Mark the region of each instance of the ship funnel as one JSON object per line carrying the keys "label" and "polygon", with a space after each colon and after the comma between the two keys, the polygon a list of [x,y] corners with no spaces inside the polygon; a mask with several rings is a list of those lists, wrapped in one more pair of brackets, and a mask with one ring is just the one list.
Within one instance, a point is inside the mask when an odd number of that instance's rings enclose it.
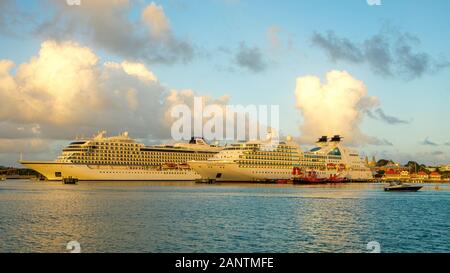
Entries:
{"label": "ship funnel", "polygon": [[328,137],[327,136],[323,136],[319,138],[317,142],[318,143],[326,143],[328,141]]}
{"label": "ship funnel", "polygon": [[207,144],[206,140],[202,137],[197,137],[193,136],[193,138],[192,136],[189,142],[189,144]]}
{"label": "ship funnel", "polygon": [[331,138],[331,142],[340,142],[341,141],[343,137],[342,137],[339,135],[335,135]]}

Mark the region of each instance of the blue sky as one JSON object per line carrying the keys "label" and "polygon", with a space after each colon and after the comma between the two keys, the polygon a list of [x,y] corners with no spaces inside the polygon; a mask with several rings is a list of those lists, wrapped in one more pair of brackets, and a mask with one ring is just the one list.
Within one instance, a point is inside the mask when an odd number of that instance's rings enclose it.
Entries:
{"label": "blue sky", "polygon": [[[379,105],[369,110],[374,111],[379,108],[387,115],[403,122],[390,124],[381,118],[374,119],[364,115],[356,125],[366,135],[388,140],[392,145],[359,144],[358,150],[367,155],[388,156],[401,161],[413,159],[431,164],[450,163],[450,146],[444,144],[450,141],[450,127],[445,122],[450,113],[450,109],[447,105],[450,100],[450,69],[447,64],[450,60],[450,19],[448,15],[450,2],[445,0],[424,1],[382,0],[379,6],[369,6],[366,0],[263,1],[227,0],[193,1],[168,0],[152,2],[163,8],[165,15],[170,22],[171,35],[180,41],[184,41],[192,47],[194,53],[188,61],[159,62],[133,56],[132,60],[144,63],[158,78],[161,84],[172,89],[191,89],[200,94],[216,97],[230,95],[232,104],[279,104],[281,108],[281,129],[285,134],[302,135],[300,128],[303,117],[295,105],[296,78],[312,74],[324,80],[327,72],[334,70],[344,70],[365,84],[369,95],[378,97]],[[103,61],[120,61],[131,58],[94,41],[81,32],[66,33],[65,37],[39,34],[38,27],[58,14],[64,18],[64,12],[83,7],[83,0],[80,7],[73,6],[57,9],[52,1],[21,1],[15,2],[14,12],[27,14],[18,22],[7,24],[1,18],[9,19],[4,9],[0,18],[0,59],[12,60],[17,65],[27,62],[40,51],[42,41],[55,38],[60,41],[72,40],[90,48]],[[377,74],[364,56],[354,61],[336,51],[341,44],[332,43],[345,40],[363,50],[362,44],[376,35],[385,35],[391,29],[392,47],[398,37],[407,34],[413,38],[407,44],[416,56],[426,56],[430,66],[418,74],[412,76],[408,73],[394,72],[390,75]],[[264,67],[256,71],[236,63],[236,56],[243,46],[256,54]],[[129,1],[126,10],[126,19],[136,25],[140,21],[142,10],[153,1]],[[329,32],[333,33],[335,40],[328,40],[333,48],[327,48],[312,39],[316,34],[326,38]],[[269,35],[269,29],[276,29],[277,48],[273,48]],[[332,50],[337,54],[334,61],[330,56]],[[429,145],[422,145],[427,138]]]}

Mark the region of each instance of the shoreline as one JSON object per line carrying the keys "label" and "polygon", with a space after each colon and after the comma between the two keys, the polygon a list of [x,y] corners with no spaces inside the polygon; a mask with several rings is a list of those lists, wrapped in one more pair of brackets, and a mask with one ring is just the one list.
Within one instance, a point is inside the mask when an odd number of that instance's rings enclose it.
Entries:
{"label": "shoreline", "polygon": [[[270,181],[255,181],[251,182],[241,181],[224,181],[209,183],[199,183],[194,180],[190,181],[159,181],[155,180],[137,181],[133,180],[125,181],[110,180],[94,181],[87,181],[81,180],[77,182],[84,183],[125,183],[168,183],[172,182],[179,183],[184,183],[207,184],[211,185],[218,184],[252,184],[259,185],[263,184],[282,185],[293,185],[293,183],[278,183]],[[377,180],[365,181],[350,181],[334,183],[332,182],[317,184],[312,183],[310,184],[303,184],[306,185],[328,185],[351,184],[384,184],[399,180]],[[16,176],[11,178],[7,177],[1,182],[12,181],[28,181],[32,183],[41,183],[60,184],[64,184],[63,181],[45,180],[38,180],[34,177],[25,176],[23,177],[18,177]],[[440,180],[414,181],[400,180],[400,181],[405,183],[418,184],[450,184],[450,181],[446,180]]]}

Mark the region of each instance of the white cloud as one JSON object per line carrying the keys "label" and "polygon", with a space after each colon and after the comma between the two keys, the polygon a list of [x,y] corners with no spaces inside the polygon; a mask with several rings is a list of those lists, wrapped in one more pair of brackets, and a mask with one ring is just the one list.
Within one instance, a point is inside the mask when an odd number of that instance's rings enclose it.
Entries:
{"label": "white cloud", "polygon": [[170,32],[170,25],[169,21],[164,12],[162,6],[159,6],[152,2],[152,3],[147,6],[142,13],[141,18],[147,25],[150,29],[150,34],[151,32],[152,37],[160,39],[166,39]]}
{"label": "white cloud", "polygon": [[98,94],[98,88],[97,83],[98,72],[95,68],[98,60],[97,56],[88,48],[80,46],[74,42],[57,43],[53,41],[47,41],[41,44],[41,49],[38,56],[19,66],[15,79],[21,101],[20,105],[22,109],[18,109],[18,115],[13,119],[26,122],[47,122],[51,123],[62,124],[76,120],[79,115],[73,114],[79,109],[89,107],[96,108],[101,105]]}
{"label": "white cloud", "polygon": [[[126,59],[137,60],[143,60],[148,63],[164,63],[169,64],[177,62],[188,62],[194,57],[194,47],[189,42],[177,37],[172,33],[169,22],[162,7],[152,3],[141,11],[141,20],[134,21],[130,15],[134,1],[124,0],[95,0],[83,1],[81,5],[75,7],[67,5],[65,1],[55,0],[49,0],[42,4],[51,14],[50,18],[38,23],[35,32],[41,38],[61,41],[76,38],[95,47],[109,52]],[[135,7],[141,7],[138,3]]]}
{"label": "white cloud", "polygon": [[96,130],[104,126],[117,130],[127,128],[140,135],[158,135],[159,130],[151,132],[159,126],[158,114],[162,107],[160,100],[166,95],[166,89],[158,83],[155,75],[142,64],[124,61],[120,64],[110,63],[103,65],[99,64],[97,55],[90,49],[73,42],[63,42],[47,41],[42,43],[39,55],[20,65],[15,75],[9,73],[13,65],[10,61],[0,61],[0,94],[5,105],[0,112],[0,121],[18,123],[20,128],[22,124],[34,124],[33,133],[41,133],[44,137],[53,138],[60,138],[63,134],[57,132],[63,127],[70,130],[64,130],[66,137],[83,126],[87,131]]}
{"label": "white cloud", "polygon": [[[165,101],[164,112],[164,122],[171,125],[174,120],[173,116],[171,118],[171,113],[172,107],[179,105],[187,105],[190,109],[194,109],[194,97],[200,97],[202,102],[202,109],[207,105],[219,105],[223,110],[228,103],[230,99],[230,97],[226,95],[222,96],[218,98],[213,98],[209,96],[203,96],[190,89],[185,89],[183,90],[171,90]],[[192,111],[194,115],[197,114],[203,114],[201,113],[196,113]]]}
{"label": "white cloud", "polygon": [[[55,140],[71,139],[78,135],[89,136],[100,129],[105,129],[114,134],[126,130],[133,138],[166,139],[170,138],[171,120],[165,119],[165,115],[175,103],[184,103],[191,106],[194,95],[199,96],[193,91],[170,91],[160,84],[152,71],[142,63],[124,61],[119,63],[113,62],[100,63],[99,58],[91,49],[72,41],[58,42],[52,40],[43,42],[38,55],[17,66],[17,70],[13,74],[14,62],[0,59],[0,160],[6,160],[11,153],[22,151],[32,153],[43,153],[37,147],[39,143],[49,143]],[[205,103],[226,103],[229,98],[225,96],[217,99],[205,96]]]}
{"label": "white cloud", "polygon": [[371,109],[379,104],[377,97],[369,96],[365,84],[344,71],[329,71],[326,76],[326,82],[322,84],[318,77],[312,76],[298,77],[295,91],[296,101],[296,105],[303,117],[303,123],[300,127],[303,141],[310,142],[323,135],[333,135],[337,134],[342,135],[346,138],[346,142],[357,144],[367,143],[376,144],[380,144],[378,139],[366,135],[361,132],[359,128],[362,118],[364,110]]}
{"label": "white cloud", "polygon": [[123,61],[122,63],[108,62],[104,63],[105,67],[112,69],[121,69],[126,73],[131,76],[134,76],[138,78],[143,81],[155,82],[158,81],[157,77],[149,70],[148,69],[144,64],[135,62]]}

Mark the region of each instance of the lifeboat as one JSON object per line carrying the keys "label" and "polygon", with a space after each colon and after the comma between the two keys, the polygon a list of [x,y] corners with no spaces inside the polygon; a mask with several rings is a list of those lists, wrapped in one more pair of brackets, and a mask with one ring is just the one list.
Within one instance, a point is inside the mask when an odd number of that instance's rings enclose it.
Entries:
{"label": "lifeboat", "polygon": [[300,168],[298,167],[294,167],[292,173],[293,176],[300,176],[302,173]]}
{"label": "lifeboat", "polygon": [[171,162],[167,162],[163,164],[163,167],[166,168],[170,169],[174,169],[178,167],[178,164]]}

